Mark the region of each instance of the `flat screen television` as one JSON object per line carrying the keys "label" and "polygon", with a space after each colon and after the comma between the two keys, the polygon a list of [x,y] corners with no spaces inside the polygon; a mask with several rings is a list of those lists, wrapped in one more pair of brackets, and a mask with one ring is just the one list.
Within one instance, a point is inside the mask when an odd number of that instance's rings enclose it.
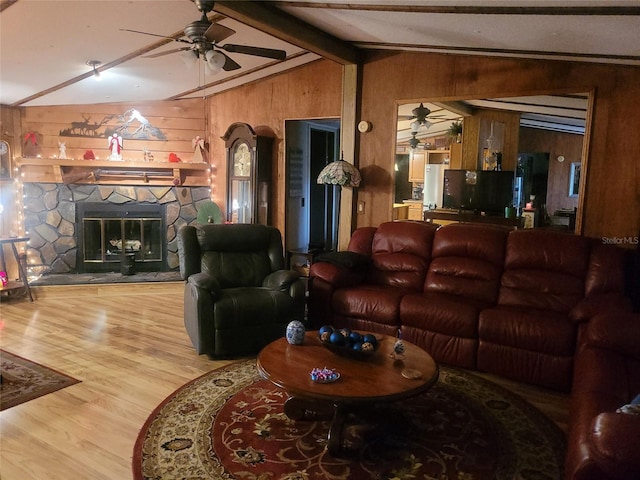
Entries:
{"label": "flat screen television", "polygon": [[444,171],[443,208],[471,211],[491,215],[503,215],[505,207],[513,205],[513,191],[514,171],[493,171],[448,169]]}

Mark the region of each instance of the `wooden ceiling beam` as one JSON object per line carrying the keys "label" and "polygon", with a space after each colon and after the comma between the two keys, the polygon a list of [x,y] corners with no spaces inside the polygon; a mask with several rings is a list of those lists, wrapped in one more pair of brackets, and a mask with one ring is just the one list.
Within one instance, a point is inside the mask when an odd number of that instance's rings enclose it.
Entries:
{"label": "wooden ceiling beam", "polygon": [[355,47],[332,36],[321,30],[298,19],[284,11],[261,2],[251,1],[216,1],[214,7],[215,11],[225,16],[262,31],[270,35],[343,65],[356,64],[360,62],[360,51]]}

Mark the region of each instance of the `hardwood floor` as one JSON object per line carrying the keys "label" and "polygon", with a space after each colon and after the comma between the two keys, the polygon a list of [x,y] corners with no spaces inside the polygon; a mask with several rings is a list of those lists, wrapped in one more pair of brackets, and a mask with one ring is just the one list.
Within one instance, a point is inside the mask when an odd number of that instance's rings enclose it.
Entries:
{"label": "hardwood floor", "polygon": [[[25,299],[16,299],[0,304],[0,347],[6,350],[77,378],[81,383],[12,408],[0,413],[0,479],[5,480],[119,480],[132,478],[131,461],[134,443],[141,426],[155,407],[179,386],[230,361],[214,361],[196,354],[185,332],[182,320],[183,309],[182,282],[171,283],[102,285],[75,287],[40,287],[33,289],[37,300],[32,303]],[[568,396],[483,375],[529,400],[566,430]]]}

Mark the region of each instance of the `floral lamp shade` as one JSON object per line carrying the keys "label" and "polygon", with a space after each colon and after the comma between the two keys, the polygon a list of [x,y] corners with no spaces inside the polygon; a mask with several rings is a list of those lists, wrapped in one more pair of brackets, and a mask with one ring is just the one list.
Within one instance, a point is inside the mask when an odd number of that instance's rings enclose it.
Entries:
{"label": "floral lamp shade", "polygon": [[317,181],[318,184],[324,184],[344,186],[355,187],[359,187],[361,180],[361,176],[359,170],[353,165],[342,159],[330,163],[325,166],[318,176]]}

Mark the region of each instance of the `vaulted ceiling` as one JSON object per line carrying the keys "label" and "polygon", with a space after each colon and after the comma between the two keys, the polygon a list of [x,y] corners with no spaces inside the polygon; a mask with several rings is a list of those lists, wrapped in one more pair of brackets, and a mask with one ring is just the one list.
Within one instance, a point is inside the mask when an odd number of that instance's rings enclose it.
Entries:
{"label": "vaulted ceiling", "polygon": [[[181,52],[155,56],[160,53],[186,46],[183,28],[202,16],[197,7],[206,0],[109,0],[1,0],[0,8],[0,104],[14,106],[58,105],[159,100],[208,96],[324,57],[342,63],[356,62],[365,49],[405,50],[480,55],[553,59],[640,65],[640,6],[637,1],[613,0],[596,1],[506,0],[489,2],[480,0],[417,1],[409,0],[379,0],[351,1],[325,0],[252,2],[216,1],[208,19],[236,31],[217,45],[235,44],[285,50],[287,59],[281,60],[230,52],[223,52],[239,65],[239,69],[210,74],[201,58],[196,62],[186,62]],[[101,81],[97,82],[87,61],[100,61]],[[155,35],[145,35],[124,30],[135,30]]]}

